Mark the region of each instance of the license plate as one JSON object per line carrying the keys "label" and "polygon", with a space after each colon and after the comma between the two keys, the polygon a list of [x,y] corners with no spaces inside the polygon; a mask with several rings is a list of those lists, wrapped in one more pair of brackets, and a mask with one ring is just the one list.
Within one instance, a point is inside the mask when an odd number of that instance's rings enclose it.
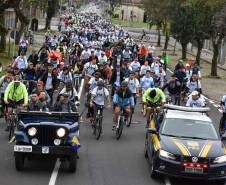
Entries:
{"label": "license plate", "polygon": [[14,147],[14,151],[17,152],[24,152],[28,153],[32,152],[32,146],[16,145]]}
{"label": "license plate", "polygon": [[191,173],[202,174],[203,172],[203,168],[198,168],[186,167],[185,170],[186,173]]}
{"label": "license plate", "polygon": [[49,152],[49,147],[42,147],[42,154],[48,154]]}

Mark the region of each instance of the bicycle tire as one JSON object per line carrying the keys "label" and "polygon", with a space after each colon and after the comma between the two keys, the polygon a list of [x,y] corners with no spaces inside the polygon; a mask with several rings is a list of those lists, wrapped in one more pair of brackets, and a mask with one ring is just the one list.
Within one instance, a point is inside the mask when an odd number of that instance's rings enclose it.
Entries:
{"label": "bicycle tire", "polygon": [[9,142],[11,140],[14,134],[15,128],[14,124],[12,120],[10,120],[10,127],[9,131],[8,140]]}
{"label": "bicycle tire", "polygon": [[122,134],[124,121],[122,117],[120,115],[119,126],[120,127],[116,128],[116,139],[119,140]]}
{"label": "bicycle tire", "polygon": [[99,139],[101,135],[102,129],[102,118],[100,117],[101,118],[97,118],[96,125],[96,130],[95,137],[96,135],[96,140],[100,140]]}
{"label": "bicycle tire", "polygon": [[132,120],[133,116],[133,113],[131,113],[129,119],[129,121],[127,127],[130,127],[131,125]]}

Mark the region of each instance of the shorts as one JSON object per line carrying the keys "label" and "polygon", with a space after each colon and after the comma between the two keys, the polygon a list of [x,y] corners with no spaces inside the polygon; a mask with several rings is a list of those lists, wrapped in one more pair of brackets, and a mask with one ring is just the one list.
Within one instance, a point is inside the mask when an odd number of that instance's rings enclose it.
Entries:
{"label": "shorts", "polygon": [[20,106],[24,104],[24,99],[22,99],[16,102],[11,100],[7,100],[9,101],[9,104],[6,106],[9,108],[17,108],[15,107]]}

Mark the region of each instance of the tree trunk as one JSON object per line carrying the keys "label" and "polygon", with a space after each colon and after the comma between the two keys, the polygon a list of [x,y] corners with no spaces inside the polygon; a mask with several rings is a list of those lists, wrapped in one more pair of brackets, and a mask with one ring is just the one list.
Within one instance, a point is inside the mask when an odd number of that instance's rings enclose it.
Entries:
{"label": "tree trunk", "polygon": [[161,47],[161,30],[159,26],[158,31],[158,38],[157,47]]}
{"label": "tree trunk", "polygon": [[187,43],[181,43],[182,49],[182,60],[186,60],[187,56],[186,58],[187,54]]}
{"label": "tree trunk", "polygon": [[197,39],[197,45],[198,43],[197,48],[196,61],[196,62],[198,65],[199,66],[200,66],[200,62],[201,54],[203,47],[203,42],[202,41],[198,41]]}
{"label": "tree trunk", "polygon": [[168,48],[168,43],[170,38],[169,35],[168,31],[166,31],[165,37],[165,41],[164,50],[167,50]]}
{"label": "tree trunk", "polygon": [[51,26],[50,28],[51,21],[51,18],[47,17],[46,18],[45,29],[46,31],[49,27],[50,30]]}
{"label": "tree trunk", "polygon": [[4,11],[0,11],[0,38],[1,36],[0,41],[0,52],[4,52],[6,48],[6,38],[7,30],[4,26],[5,22],[4,15]]}
{"label": "tree trunk", "polygon": [[220,46],[219,44],[213,44],[213,55],[211,69],[211,76],[216,77],[217,75],[217,67],[219,54]]}

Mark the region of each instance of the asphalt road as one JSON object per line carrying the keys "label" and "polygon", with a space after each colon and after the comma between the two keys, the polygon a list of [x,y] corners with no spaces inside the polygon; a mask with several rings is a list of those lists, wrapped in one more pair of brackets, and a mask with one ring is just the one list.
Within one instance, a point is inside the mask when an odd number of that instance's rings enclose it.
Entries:
{"label": "asphalt road", "polygon": [[[61,166],[56,181],[56,185],[72,185],[76,184],[83,185],[151,185],[169,184],[176,185],[188,185],[200,183],[205,184],[205,182],[189,181],[180,181],[176,179],[169,179],[169,182],[162,179],[156,181],[151,179],[149,173],[149,167],[144,155],[145,125],[145,120],[141,115],[140,110],[141,108],[139,104],[134,115],[133,123],[130,128],[124,127],[123,134],[119,141],[115,139],[114,134],[111,130],[112,124],[112,112],[105,109],[104,116],[103,134],[98,142],[94,137],[88,120],[84,119],[84,121],[81,125],[81,142],[82,146],[79,153],[78,168],[77,173],[73,174],[67,173],[63,162]],[[31,161],[26,161],[26,170],[22,172],[17,172],[14,167],[13,144],[8,144],[7,138],[7,134],[4,130],[3,122],[1,120],[0,131],[0,144],[1,148],[0,157],[0,185],[11,185],[16,183],[18,185],[48,185],[55,163],[55,159],[45,158],[37,158]],[[211,109],[210,116],[216,123],[215,125],[217,129],[219,120],[221,115],[217,109],[210,104]]]}

